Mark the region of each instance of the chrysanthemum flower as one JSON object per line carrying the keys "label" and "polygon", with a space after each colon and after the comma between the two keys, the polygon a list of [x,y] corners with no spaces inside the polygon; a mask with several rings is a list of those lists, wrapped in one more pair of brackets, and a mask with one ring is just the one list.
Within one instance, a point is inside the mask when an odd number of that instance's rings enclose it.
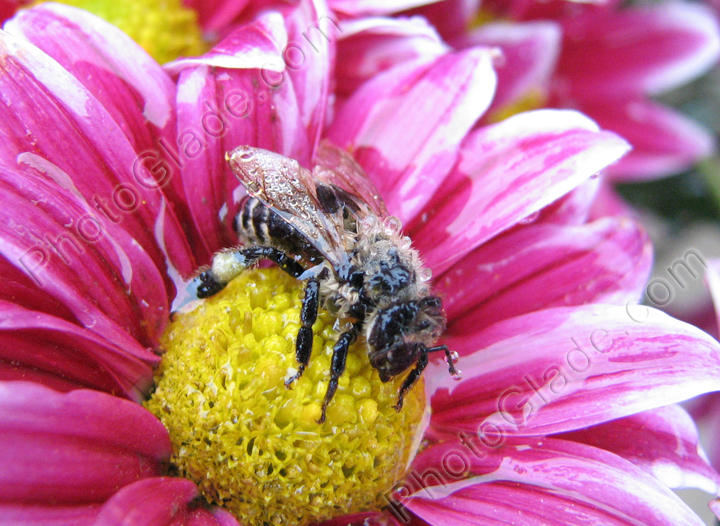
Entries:
{"label": "chrysanthemum flower", "polygon": [[[689,118],[652,98],[692,81],[716,63],[720,52],[720,35],[712,10],[698,3],[682,2],[663,2],[627,7],[616,2],[518,1],[484,2],[447,0],[439,2],[349,2],[333,0],[331,6],[350,18],[347,46],[356,51],[360,41],[366,48],[366,57],[384,56],[383,49],[392,40],[394,48],[403,48],[405,53],[426,54],[432,49],[432,38],[417,31],[410,35],[412,24],[404,16],[409,13],[424,16],[455,50],[477,45],[496,46],[503,51],[497,63],[498,83],[497,94],[483,121],[500,119],[523,110],[542,107],[577,109],[595,120],[602,128],[616,132],[632,145],[632,151],[604,172],[610,180],[642,180],[672,175],[687,169],[713,151],[714,140],[710,132]],[[339,73],[349,79],[361,78],[368,64],[348,63]],[[346,42],[344,37],[339,48],[341,56]],[[612,197],[608,195],[607,207],[613,208]],[[355,31],[362,26],[362,39]],[[403,30],[393,29],[393,25],[403,25]],[[422,5],[408,13],[403,10]]]}
{"label": "chrysanthemum flower", "polygon": [[[0,522],[32,524],[238,524],[220,502],[242,503],[241,522],[389,523],[700,524],[699,519],[667,488],[693,485],[716,491],[720,480],[699,455],[693,426],[673,403],[720,387],[720,345],[702,331],[635,304],[648,273],[650,249],[644,232],[632,221],[610,218],[586,224],[592,177],[627,153],[628,144],[575,111],[532,111],[471,131],[491,103],[496,84],[492,49],[478,47],[403,62],[361,85],[333,116],[329,108],[335,40],[316,26],[327,13],[322,2],[304,2],[261,13],[204,56],[159,66],[121,31],[78,9],[49,4],[20,13],[0,32],[0,173],[3,336],[0,399]],[[375,432],[376,441],[345,442],[347,435],[315,425],[303,411],[284,413],[270,402],[282,385],[229,409],[232,417],[222,422],[196,417],[184,429],[212,449],[218,428],[240,434],[232,444],[254,459],[262,454],[242,429],[277,426],[286,445],[274,450],[274,461],[285,462],[290,450],[306,468],[296,475],[307,484],[291,486],[291,473],[256,471],[216,494],[200,493],[211,473],[193,480],[170,475],[192,471],[176,462],[185,449],[140,402],[148,393],[162,340],[170,357],[174,331],[164,334],[178,287],[219,249],[234,242],[230,225],[242,193],[224,161],[224,152],[240,144],[265,147],[313,166],[321,135],[352,153],[379,187],[392,213],[401,218],[434,275],[448,311],[449,325],[444,341],[460,354],[464,380],[455,382],[439,362],[424,373],[431,415],[418,453],[370,506],[329,508],[321,497],[306,493],[320,471],[352,482],[354,466],[333,464],[342,452],[329,449],[324,464],[302,454],[310,435],[322,434],[339,449],[371,457],[405,428],[378,428],[370,422],[384,401],[360,380],[340,386],[344,423],[358,420],[353,432]],[[261,329],[274,345],[260,351],[260,360],[275,352],[290,331],[279,316],[266,315]],[[239,354],[248,352],[206,317],[199,332]],[[220,391],[221,385],[199,376],[165,391],[174,394]],[[323,488],[331,497],[353,502],[368,498],[365,485],[342,485]],[[255,314],[221,302],[226,324],[255,328]],[[280,509],[271,504],[289,491],[308,501],[307,508]],[[299,299],[297,289],[284,289],[273,300],[279,309]],[[225,452],[209,449],[230,471],[241,470]],[[238,287],[248,294],[269,295],[259,277],[257,284]],[[267,368],[248,373],[266,380],[278,368],[266,360]],[[206,397],[199,406],[203,415],[221,404]],[[327,320],[320,336],[333,338],[332,322]],[[363,374],[362,351],[351,369]],[[264,404],[267,413],[247,412]]]}

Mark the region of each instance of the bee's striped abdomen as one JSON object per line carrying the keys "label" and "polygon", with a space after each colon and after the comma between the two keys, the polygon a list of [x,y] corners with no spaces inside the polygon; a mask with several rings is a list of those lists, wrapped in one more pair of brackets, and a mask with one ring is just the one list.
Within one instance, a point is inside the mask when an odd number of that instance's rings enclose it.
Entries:
{"label": "bee's striped abdomen", "polygon": [[302,256],[310,262],[315,262],[321,260],[322,256],[312,243],[312,240],[308,240],[288,222],[282,219],[279,215],[256,198],[250,196],[244,203],[235,221],[235,228],[242,243],[248,246],[272,246]]}

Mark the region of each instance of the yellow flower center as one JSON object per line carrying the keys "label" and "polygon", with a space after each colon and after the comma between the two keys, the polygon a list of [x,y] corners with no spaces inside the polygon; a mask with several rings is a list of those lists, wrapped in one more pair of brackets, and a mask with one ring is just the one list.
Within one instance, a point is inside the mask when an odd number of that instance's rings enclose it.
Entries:
{"label": "yellow flower center", "polygon": [[296,371],[295,341],[300,325],[302,284],[275,268],[246,271],[219,293],[190,312],[177,315],[163,337],[165,353],[156,377],[156,390],[146,405],[168,428],[173,446],[173,463],[181,475],[197,483],[208,502],[224,506],[244,524],[303,524],[387,506],[390,489],[402,477],[419,443],[425,411],[424,386],[421,382],[408,392],[401,412],[394,409],[402,377],[384,384],[370,364],[364,340],[352,346],[335,396],[328,407],[326,423],[317,424],[330,373],[330,362],[340,323],[321,308],[314,327],[314,343],[310,363],[302,377],[288,390],[283,383]]}
{"label": "yellow flower center", "polygon": [[115,25],[131,37],[151,55],[161,65],[182,56],[197,56],[203,54],[208,47],[202,36],[195,11],[182,6],[181,0],[61,0],[62,3],[86,10]]}

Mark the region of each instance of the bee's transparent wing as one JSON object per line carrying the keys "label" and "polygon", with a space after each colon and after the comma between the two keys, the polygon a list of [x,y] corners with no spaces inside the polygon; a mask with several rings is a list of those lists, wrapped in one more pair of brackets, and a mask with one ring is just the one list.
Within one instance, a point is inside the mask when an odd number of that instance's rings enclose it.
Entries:
{"label": "bee's transparent wing", "polygon": [[362,169],[349,153],[327,141],[322,141],[316,153],[315,159],[316,165],[313,171],[315,178],[323,182],[328,183],[342,190],[339,194],[343,195],[347,206],[359,219],[367,215],[374,215],[383,218],[389,215],[384,203],[377,189]]}
{"label": "bee's transparent wing", "polygon": [[344,241],[344,226],[342,213],[329,213],[318,199],[316,183],[311,172],[300,166],[297,161],[266,150],[245,146],[241,146],[225,155],[232,170],[247,190],[250,195],[258,199],[289,223],[320,251],[333,267],[338,268],[347,265],[348,257]]}

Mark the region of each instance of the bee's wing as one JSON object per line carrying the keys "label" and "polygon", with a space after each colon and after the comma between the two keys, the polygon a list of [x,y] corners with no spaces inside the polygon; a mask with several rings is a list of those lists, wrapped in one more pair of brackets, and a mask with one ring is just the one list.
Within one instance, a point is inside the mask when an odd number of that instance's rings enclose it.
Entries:
{"label": "bee's wing", "polygon": [[349,153],[344,150],[333,145],[327,141],[322,141],[316,154],[315,162],[317,163],[313,172],[314,176],[321,181],[328,183],[342,190],[345,203],[358,218],[368,215],[373,215],[383,218],[389,215],[384,203],[377,189],[362,169]]}
{"label": "bee's wing", "polygon": [[257,198],[290,224],[318,249],[333,267],[338,268],[346,265],[348,261],[347,249],[344,245],[344,226],[342,212],[330,214],[318,199],[316,183],[311,172],[300,166],[297,161],[266,150],[245,146],[241,146],[225,155],[232,170],[247,190],[250,195]]}

